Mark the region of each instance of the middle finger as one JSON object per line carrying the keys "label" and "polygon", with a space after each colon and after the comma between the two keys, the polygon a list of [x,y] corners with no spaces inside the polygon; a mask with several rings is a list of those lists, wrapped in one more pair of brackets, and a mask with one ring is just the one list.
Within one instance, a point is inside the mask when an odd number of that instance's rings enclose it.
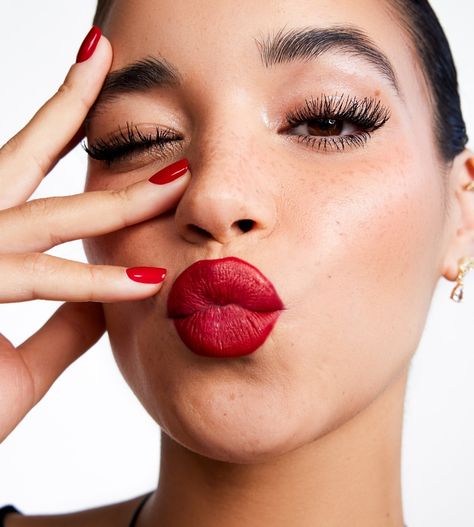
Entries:
{"label": "middle finger", "polygon": [[15,252],[42,252],[61,243],[68,241],[105,234],[145,220],[160,214],[167,210],[176,203],[190,179],[189,166],[185,158],[166,167],[153,176],[154,180],[165,180],[166,184],[156,184],[148,179],[140,181],[119,190],[93,191],[62,197],[39,198],[8,209],[0,210],[0,255]]}

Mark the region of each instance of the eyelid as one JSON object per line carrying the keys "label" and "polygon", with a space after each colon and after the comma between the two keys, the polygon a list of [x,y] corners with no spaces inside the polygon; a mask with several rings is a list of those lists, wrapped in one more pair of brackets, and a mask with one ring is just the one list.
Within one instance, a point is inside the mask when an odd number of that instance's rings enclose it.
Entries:
{"label": "eyelid", "polygon": [[348,95],[343,95],[327,96],[323,94],[316,98],[305,99],[303,108],[300,104],[286,114],[286,123],[293,125],[317,116],[321,116],[354,122],[362,126],[374,126],[378,128],[387,122],[391,115],[390,109],[386,106],[382,104],[381,100],[373,97],[364,97],[360,98]]}
{"label": "eyelid", "polygon": [[[284,115],[286,124],[293,127],[312,120],[333,118],[350,122],[362,130],[356,134],[327,136],[292,135],[298,137],[297,142],[311,144],[314,149],[317,143],[319,149],[326,151],[330,147],[339,151],[344,150],[346,146],[358,147],[364,146],[371,137],[371,133],[382,127],[389,120],[391,113],[388,107],[384,106],[380,100],[372,97],[359,97],[336,94],[329,96],[323,94],[315,99],[311,97]],[[115,132],[103,138],[98,138],[89,147],[82,145],[90,157],[104,162],[109,166],[127,159],[137,157],[133,152],[140,151],[142,156],[146,154],[150,156],[156,152],[158,156],[164,156],[166,148],[174,151],[172,144],[185,139],[170,127],[147,123],[135,124],[127,122],[125,131],[122,126]],[[140,130],[144,126],[153,127],[153,133]]]}
{"label": "eyelid", "polygon": [[83,143],[83,147],[90,157],[99,161],[103,161],[109,166],[122,160],[128,157],[133,157],[133,152],[140,150],[142,151],[155,149],[160,149],[164,150],[171,143],[182,139],[182,137],[169,127],[152,124],[154,125],[147,124],[148,128],[154,127],[152,131],[143,131],[139,128],[143,125],[126,122],[126,129],[120,126],[117,131],[107,135],[103,138],[97,138],[87,146]]}
{"label": "eyelid", "polygon": [[391,113],[389,108],[383,105],[379,99],[367,97],[359,98],[351,96],[328,96],[322,95],[316,99],[312,98],[305,100],[305,106],[298,106],[286,114],[286,124],[292,128],[312,120],[322,120],[333,119],[350,123],[358,128],[360,132],[344,135],[323,136],[290,134],[292,138],[296,137],[296,142],[309,144],[311,148],[326,152],[335,150],[339,152],[346,151],[346,147],[354,148],[363,147],[367,144],[373,133],[380,128],[390,119]]}
{"label": "eyelid", "polygon": [[148,133],[158,130],[166,134],[173,134],[180,135],[172,127],[153,122],[140,122],[136,123],[132,121],[126,121],[124,125],[120,125],[113,131],[95,138],[91,143],[96,144],[99,142],[110,142],[117,138],[132,138],[135,136],[140,137]]}

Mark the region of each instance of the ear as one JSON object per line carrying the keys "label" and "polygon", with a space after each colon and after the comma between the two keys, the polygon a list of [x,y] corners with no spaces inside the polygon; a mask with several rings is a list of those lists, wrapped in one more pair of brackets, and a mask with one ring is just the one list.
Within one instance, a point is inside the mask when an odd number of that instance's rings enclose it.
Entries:
{"label": "ear", "polygon": [[450,184],[449,189],[450,196],[446,199],[451,199],[450,222],[446,252],[444,256],[443,269],[442,273],[445,278],[451,281],[455,281],[459,271],[459,260],[464,257],[474,257],[474,191],[470,191],[465,188],[469,183],[474,182],[474,155],[471,151],[466,149],[454,159],[450,172],[449,177]]}

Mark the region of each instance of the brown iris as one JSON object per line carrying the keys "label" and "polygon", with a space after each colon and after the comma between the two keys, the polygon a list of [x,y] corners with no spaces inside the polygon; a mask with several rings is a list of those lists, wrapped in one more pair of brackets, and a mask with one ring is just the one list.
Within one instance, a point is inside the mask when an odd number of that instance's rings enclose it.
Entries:
{"label": "brown iris", "polygon": [[327,136],[340,135],[343,129],[344,121],[335,119],[326,118],[324,119],[313,119],[307,121],[307,127],[309,132],[313,134],[319,136]]}

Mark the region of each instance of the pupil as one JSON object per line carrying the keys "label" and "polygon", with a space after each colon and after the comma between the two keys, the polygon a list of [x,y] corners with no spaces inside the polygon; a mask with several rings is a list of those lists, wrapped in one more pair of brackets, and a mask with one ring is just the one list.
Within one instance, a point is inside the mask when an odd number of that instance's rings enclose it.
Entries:
{"label": "pupil", "polygon": [[342,131],[343,126],[343,122],[335,119],[316,119],[308,122],[308,127],[310,130],[314,130],[315,134],[321,136],[340,135]]}

